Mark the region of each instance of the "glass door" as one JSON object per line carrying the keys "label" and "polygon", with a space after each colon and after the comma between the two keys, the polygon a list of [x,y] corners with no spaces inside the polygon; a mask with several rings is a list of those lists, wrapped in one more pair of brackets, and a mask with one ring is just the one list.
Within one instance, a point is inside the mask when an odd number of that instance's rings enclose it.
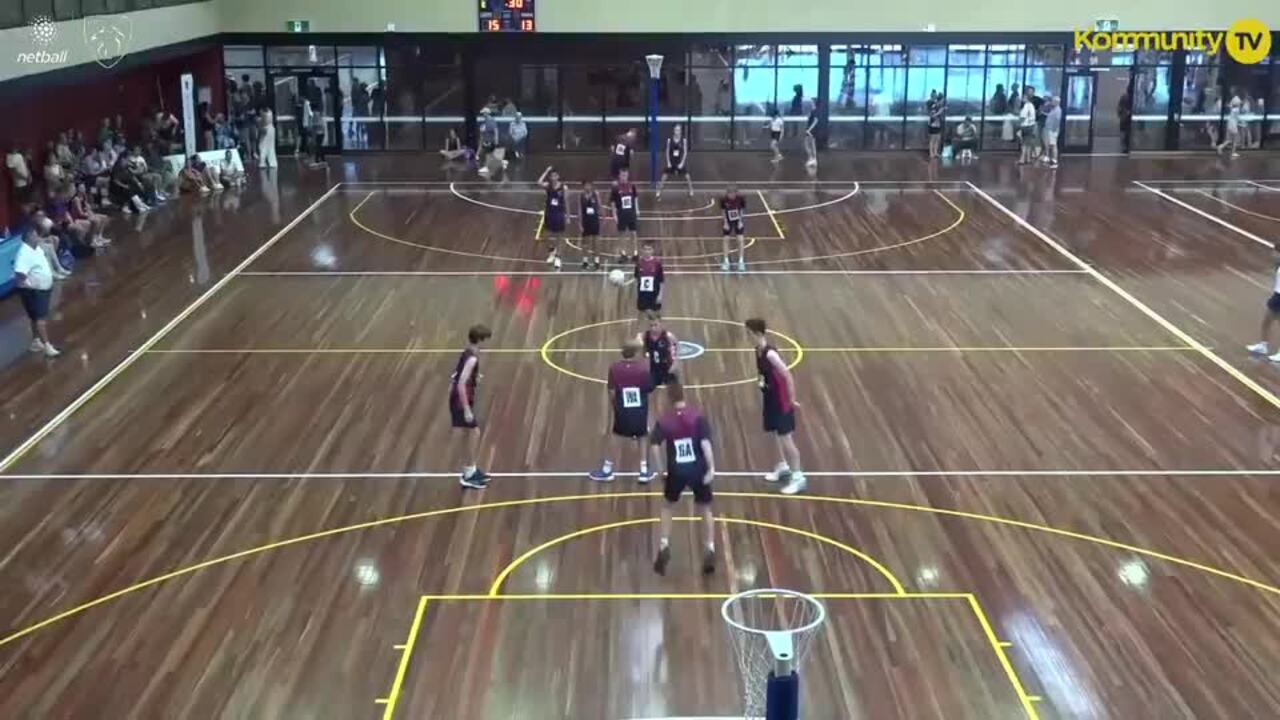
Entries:
{"label": "glass door", "polygon": [[1087,153],[1092,152],[1094,129],[1093,115],[1096,104],[1096,91],[1097,75],[1090,71],[1072,73],[1067,76],[1066,91],[1063,113],[1065,126],[1062,137],[1062,148],[1063,152]]}
{"label": "glass door", "polygon": [[273,105],[277,130],[277,145],[282,154],[310,152],[312,142],[319,141],[327,154],[341,151],[342,135],[339,129],[342,101],[336,72],[321,72],[277,73],[272,76]]}

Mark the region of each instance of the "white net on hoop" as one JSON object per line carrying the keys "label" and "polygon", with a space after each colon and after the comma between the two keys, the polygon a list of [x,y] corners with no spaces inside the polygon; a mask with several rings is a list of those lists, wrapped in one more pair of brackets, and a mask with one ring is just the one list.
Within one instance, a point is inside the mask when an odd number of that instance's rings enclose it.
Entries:
{"label": "white net on hoop", "polygon": [[655,79],[659,78],[664,56],[660,54],[650,54],[645,56],[646,63],[648,67],[650,78]]}
{"label": "white net on hoop", "polygon": [[721,613],[728,627],[742,680],[743,718],[761,718],[765,717],[767,684],[770,672],[798,670],[826,616],[825,608],[817,599],[799,592],[781,589],[757,589],[733,595],[722,604]]}

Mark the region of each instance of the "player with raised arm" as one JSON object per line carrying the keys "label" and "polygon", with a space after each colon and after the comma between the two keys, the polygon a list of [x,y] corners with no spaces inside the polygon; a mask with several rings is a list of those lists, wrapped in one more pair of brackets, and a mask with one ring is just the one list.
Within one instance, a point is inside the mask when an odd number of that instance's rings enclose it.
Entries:
{"label": "player with raised arm", "polygon": [[800,459],[794,436],[796,425],[795,412],[799,405],[795,400],[796,395],[794,377],[776,349],[769,343],[766,322],[760,318],[750,318],[744,324],[755,346],[759,384],[762,394],[764,431],[776,437],[781,460],[774,470],[764,476],[767,482],[785,482],[781,492],[786,495],[794,495],[803,491],[808,485],[800,466]]}
{"label": "player with raised arm", "polygon": [[686,403],[683,388],[677,380],[667,385],[667,395],[671,406],[656,422],[649,436],[653,467],[664,467],[665,473],[663,494],[665,502],[660,512],[660,533],[654,567],[656,573],[664,576],[671,558],[670,539],[674,508],[687,488],[691,491],[702,518],[704,548],[702,567],[703,574],[713,574],[716,564],[712,485],[715,473],[715,467],[710,424],[698,409]]}
{"label": "player with raised arm", "polygon": [[666,167],[659,181],[655,198],[660,199],[663,187],[671,175],[683,175],[686,180],[689,197],[694,195],[691,175],[687,169],[687,164],[689,151],[687,140],[684,136],[681,124],[676,124],[673,129],[672,136],[666,140],[666,154],[667,162]]}
{"label": "player with raised arm", "polygon": [[652,381],[648,365],[640,356],[644,347],[635,339],[626,341],[622,349],[622,360],[614,363],[609,370],[607,384],[613,411],[612,439],[610,450],[615,451],[607,454],[600,469],[589,473],[590,479],[599,482],[611,482],[614,478],[614,452],[620,459],[627,441],[633,442],[638,451],[639,469],[639,482],[646,485],[652,478],[641,442],[648,433],[649,409],[649,396],[655,387]]}
{"label": "player with raised arm", "polygon": [[464,488],[483,489],[489,485],[489,476],[477,466],[480,432],[480,423],[476,414],[475,404],[480,374],[480,365],[479,361],[480,345],[491,337],[492,333],[485,325],[473,325],[468,332],[468,343],[459,356],[450,379],[449,404],[452,427],[460,431],[466,451],[466,459],[459,482]]}
{"label": "player with raised arm", "polygon": [[557,270],[561,269],[562,262],[559,256],[559,243],[565,236],[568,215],[566,195],[566,186],[562,183],[559,173],[549,165],[536,182],[547,192],[543,214],[543,228],[551,250],[546,260]]}

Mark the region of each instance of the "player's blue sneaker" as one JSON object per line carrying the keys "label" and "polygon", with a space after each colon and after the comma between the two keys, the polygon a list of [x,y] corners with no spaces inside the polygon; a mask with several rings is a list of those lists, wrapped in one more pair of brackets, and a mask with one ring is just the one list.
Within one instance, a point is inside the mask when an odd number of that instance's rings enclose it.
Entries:
{"label": "player's blue sneaker", "polygon": [[614,475],[612,467],[610,465],[606,465],[601,468],[590,472],[588,476],[592,481],[599,482],[612,482],[614,479]]}

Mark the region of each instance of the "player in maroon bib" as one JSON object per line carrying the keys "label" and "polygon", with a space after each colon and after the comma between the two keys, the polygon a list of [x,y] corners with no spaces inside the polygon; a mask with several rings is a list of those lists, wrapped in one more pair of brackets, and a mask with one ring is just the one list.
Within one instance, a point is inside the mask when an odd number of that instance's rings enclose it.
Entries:
{"label": "player in maroon bib", "polygon": [[775,435],[782,460],[774,471],[764,476],[767,482],[786,482],[781,492],[788,495],[793,495],[803,491],[808,483],[800,467],[800,459],[794,436],[796,424],[795,413],[798,404],[795,400],[795,384],[793,376],[778,352],[768,341],[767,325],[762,318],[751,318],[744,322],[754,344],[763,408],[763,422],[764,432]]}
{"label": "player in maroon bib", "polygon": [[[649,396],[655,387],[650,376],[648,365],[641,356],[642,346],[637,340],[630,340],[622,348],[622,359],[610,367],[607,384],[613,412],[613,450],[620,456],[627,441],[634,443],[639,451],[639,483],[646,484],[652,479],[640,441],[648,434]],[[611,482],[614,476],[614,466],[611,455],[607,455],[600,469],[588,474],[591,479],[600,482]]]}
{"label": "player in maroon bib", "polygon": [[664,575],[671,556],[669,540],[674,509],[685,489],[692,491],[695,503],[701,512],[704,537],[703,574],[711,574],[715,570],[714,519],[712,509],[713,496],[711,486],[714,479],[715,468],[710,425],[698,409],[685,403],[683,388],[677,380],[666,386],[670,407],[658,420],[649,435],[653,465],[665,467],[664,492],[665,503],[660,513],[660,540],[654,564],[655,573]]}
{"label": "player in maroon bib", "polygon": [[461,485],[467,488],[484,489],[489,483],[489,476],[477,467],[475,460],[478,454],[480,424],[475,411],[475,403],[480,373],[479,355],[480,344],[491,337],[491,331],[483,325],[477,325],[470,328],[468,334],[468,343],[460,355],[450,378],[449,391],[449,406],[452,426],[463,434],[467,457],[460,480]]}
{"label": "player in maroon bib", "polygon": [[678,363],[678,339],[663,326],[661,315],[654,311],[648,311],[646,316],[649,326],[637,339],[643,346],[653,384],[658,387],[677,377]]}
{"label": "player in maroon bib", "polygon": [[654,244],[646,239],[641,248],[641,256],[637,259],[634,275],[637,287],[637,310],[642,314],[652,311],[661,311],[662,303],[663,285],[665,281],[665,276],[661,259],[654,255]]}
{"label": "player in maroon bib", "polygon": [[[629,180],[629,171],[622,169],[612,187],[610,197],[619,236],[624,239],[619,250],[619,260],[624,263],[638,256],[637,240],[638,218],[638,188]],[[629,244],[625,242],[629,238]],[[630,254],[626,253],[629,248]]]}
{"label": "player in maroon bib", "polygon": [[720,269],[727,272],[731,269],[732,241],[736,237],[738,258],[737,267],[739,272],[745,272],[746,268],[745,259],[745,234],[746,200],[738,191],[735,185],[730,185],[719,203],[722,213],[723,245],[723,256]]}

